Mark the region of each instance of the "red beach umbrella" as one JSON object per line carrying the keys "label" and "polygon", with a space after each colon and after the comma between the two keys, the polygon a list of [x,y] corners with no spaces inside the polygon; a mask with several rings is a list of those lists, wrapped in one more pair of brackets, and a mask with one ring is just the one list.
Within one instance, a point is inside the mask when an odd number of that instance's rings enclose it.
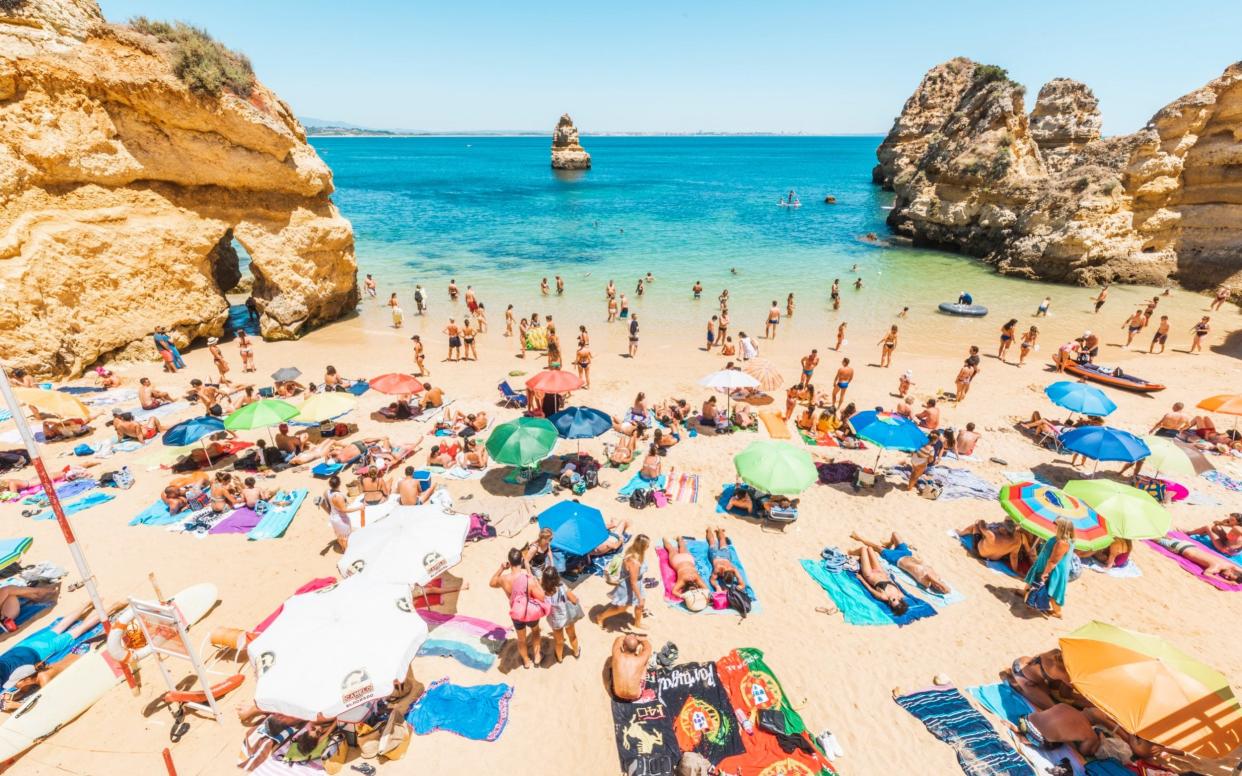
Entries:
{"label": "red beach umbrella", "polygon": [[583,380],[569,371],[548,369],[538,373],[527,380],[526,385],[529,389],[546,394],[561,394],[582,388],[584,384]]}
{"label": "red beach umbrella", "polygon": [[419,393],[423,390],[423,383],[416,378],[407,374],[395,373],[388,373],[370,380],[369,384],[371,388],[384,394],[403,395]]}

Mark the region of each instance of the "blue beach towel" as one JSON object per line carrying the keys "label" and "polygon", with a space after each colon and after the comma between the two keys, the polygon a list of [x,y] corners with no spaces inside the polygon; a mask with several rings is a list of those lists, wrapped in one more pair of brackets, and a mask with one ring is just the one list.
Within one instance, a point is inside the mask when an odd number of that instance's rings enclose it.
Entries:
{"label": "blue beach towel", "polygon": [[325,479],[340,472],[344,467],[344,465],[336,462],[330,463],[326,462],[322,462],[312,467],[312,475],[316,478]]}
{"label": "blue beach towel", "polygon": [[[1015,572],[1007,565],[999,561],[991,560],[983,560],[983,563],[990,569],[998,573],[1018,579],[1023,578]],[[971,555],[977,559],[979,558],[975,553],[975,548],[977,541],[977,536],[961,536],[955,531],[949,531],[950,535],[954,536]]]}
{"label": "blue beach towel", "polygon": [[[269,503],[269,507],[258,524],[247,533],[247,539],[252,540],[274,539],[283,536],[308,494],[308,489],[296,489],[290,492],[280,492]],[[271,502],[290,500],[288,505],[276,507]]]}
{"label": "blue beach towel", "polygon": [[143,525],[154,526],[166,525],[180,521],[189,513],[183,512],[175,516],[171,515],[167,505],[161,500],[157,500],[155,503],[145,509],[128,522],[129,526]]}
{"label": "blue beach towel", "polygon": [[495,741],[500,737],[507,723],[513,688],[505,684],[482,685],[469,687],[451,684],[446,678],[431,683],[417,702],[412,705],[405,717],[418,735],[426,735],[437,730],[445,730],[469,739],[483,741]]}
{"label": "blue beach towel", "polygon": [[[1002,682],[968,688],[968,692],[988,711],[999,718],[1003,719],[1014,725],[1018,724],[1021,718],[1035,711],[1034,707],[1009,684]],[[1053,763],[1057,763],[1064,759],[1070,762],[1076,776],[1080,776],[1084,773],[1081,760],[1075,751],[1069,747],[1064,745],[1040,751],[1040,756]]]}
{"label": "blue beach towel", "polygon": [[635,473],[629,482],[617,491],[617,497],[628,497],[637,490],[645,488],[649,490],[662,490],[666,487],[667,479],[666,475],[659,475],[654,481],[643,477],[641,473]]}
{"label": "blue beach towel", "polygon": [[[66,515],[75,514],[100,504],[112,501],[116,497],[107,493],[96,491],[74,501],[62,504],[62,509]],[[54,513],[49,507],[31,517],[36,520],[50,520],[56,518]]]}
{"label": "blue beach towel", "polygon": [[96,386],[63,386],[56,388],[57,391],[73,395],[79,395],[103,392],[108,389]]}
{"label": "blue beach towel", "polygon": [[852,571],[828,571],[820,561],[800,560],[802,567],[826,592],[841,612],[846,622],[853,625],[867,626],[876,625],[896,625],[901,626],[935,615],[936,611],[930,604],[912,596],[900,586],[909,607],[905,614],[897,616],[886,606],[875,600]]}
{"label": "blue beach towel", "polygon": [[744,516],[744,513],[735,509],[731,510],[727,509],[727,505],[732,498],[736,487],[734,484],[728,484],[723,487],[721,496],[717,500],[715,508],[716,513],[721,514],[730,514]]}
{"label": "blue beach towel", "polygon": [[942,595],[920,586],[918,582],[903,569],[884,560],[883,564],[893,577],[899,581],[907,590],[929,602],[932,606],[938,610],[950,605],[961,602],[966,600],[966,596],[955,587],[951,587],[947,594]]}
{"label": "blue beach towel", "polygon": [[897,697],[895,701],[922,722],[933,735],[953,748],[963,772],[969,776],[1036,776],[1034,769],[1009,744],[999,737],[992,726],[956,688],[943,689],[930,689]]}
{"label": "blue beach towel", "polygon": [[[687,538],[687,550],[695,561],[696,570],[705,582],[709,581],[712,573],[712,565],[708,558],[708,546],[705,540]],[[747,573],[731,539],[727,547],[727,557],[738,570],[746,587],[747,594],[754,605],[750,613],[758,613],[759,609],[757,594],[748,577]],[[730,608],[717,610],[710,606],[701,612],[711,614],[731,614],[736,615],[736,611]],[[674,605],[680,606],[680,602]]]}
{"label": "blue beach towel", "polygon": [[368,381],[359,380],[354,383],[345,391],[357,397],[366,393],[370,388]]}

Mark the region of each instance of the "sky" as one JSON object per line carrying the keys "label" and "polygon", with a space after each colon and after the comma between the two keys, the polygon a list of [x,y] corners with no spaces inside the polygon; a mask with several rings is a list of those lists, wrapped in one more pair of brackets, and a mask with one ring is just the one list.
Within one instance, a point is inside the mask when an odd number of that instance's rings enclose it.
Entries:
{"label": "sky", "polygon": [[787,132],[821,134],[883,134],[927,69],[958,54],[1007,68],[1011,77],[1027,86],[1028,112],[1041,84],[1054,77],[1069,77],[1088,83],[1100,100],[1106,135],[1138,130],[1163,105],[1220,75],[1226,66],[1241,57],[1242,3],[1090,0],[1025,2],[960,0],[868,2],[864,0],[649,0],[553,2],[464,0],[100,0],[107,19],[121,22],[135,15],[190,21],[251,58],[258,75],[300,114],[369,127],[432,130],[551,130],[561,113],[569,112],[582,132]]}

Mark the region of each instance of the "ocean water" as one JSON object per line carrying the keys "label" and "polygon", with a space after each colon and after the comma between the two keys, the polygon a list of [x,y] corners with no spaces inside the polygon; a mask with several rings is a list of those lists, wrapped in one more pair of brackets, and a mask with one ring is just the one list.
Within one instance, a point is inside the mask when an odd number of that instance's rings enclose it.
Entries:
{"label": "ocean water", "polygon": [[[869,182],[879,137],[583,137],[594,163],[590,171],[563,174],[549,169],[549,139],[527,137],[318,138],[311,141],[335,174],[337,204],[354,225],[360,271],[375,274],[382,296],[397,290],[408,314],[414,306],[408,292],[421,282],[446,316],[444,288],[450,279],[474,286],[495,325],[509,302],[520,312],[560,310],[570,322],[604,319],[603,287],[612,278],[646,323],[703,326],[713,309],[690,303],[689,286],[700,279],[707,301],[729,288],[734,329],[761,321],[771,301],[795,292],[798,314],[831,332],[839,320],[849,320],[851,331],[883,329],[904,306],[912,309],[905,325],[935,328],[947,337],[985,325],[989,335],[1009,317],[1028,318],[1046,293],[1054,297],[1053,311],[1087,306],[1088,291],[998,276],[976,259],[939,251],[870,245],[859,238],[870,231],[886,237],[885,220],[892,197]],[[935,306],[964,290],[993,310],[986,323],[938,315]],[[1109,309],[1119,316],[1152,290],[1114,289]],[[568,288],[563,300],[540,297],[538,280],[560,274]],[[832,311],[828,293],[833,278],[842,279],[842,310]],[[658,279],[641,300],[635,299],[635,282],[649,271]],[[792,188],[801,197],[801,208],[778,207],[778,199]]]}

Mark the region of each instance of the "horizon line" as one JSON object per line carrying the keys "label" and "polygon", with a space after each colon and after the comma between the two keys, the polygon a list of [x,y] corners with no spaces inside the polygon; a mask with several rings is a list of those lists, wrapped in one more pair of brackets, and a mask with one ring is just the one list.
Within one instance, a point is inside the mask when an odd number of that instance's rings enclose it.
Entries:
{"label": "horizon line", "polygon": [[[304,127],[307,137],[465,137],[551,137],[552,131],[518,130],[450,130],[442,131],[361,129],[342,127],[316,126],[312,128]],[[884,137],[888,133],[882,132],[834,133],[762,131],[738,131],[627,131],[580,133],[580,137],[799,137],[814,138],[837,137]]]}

